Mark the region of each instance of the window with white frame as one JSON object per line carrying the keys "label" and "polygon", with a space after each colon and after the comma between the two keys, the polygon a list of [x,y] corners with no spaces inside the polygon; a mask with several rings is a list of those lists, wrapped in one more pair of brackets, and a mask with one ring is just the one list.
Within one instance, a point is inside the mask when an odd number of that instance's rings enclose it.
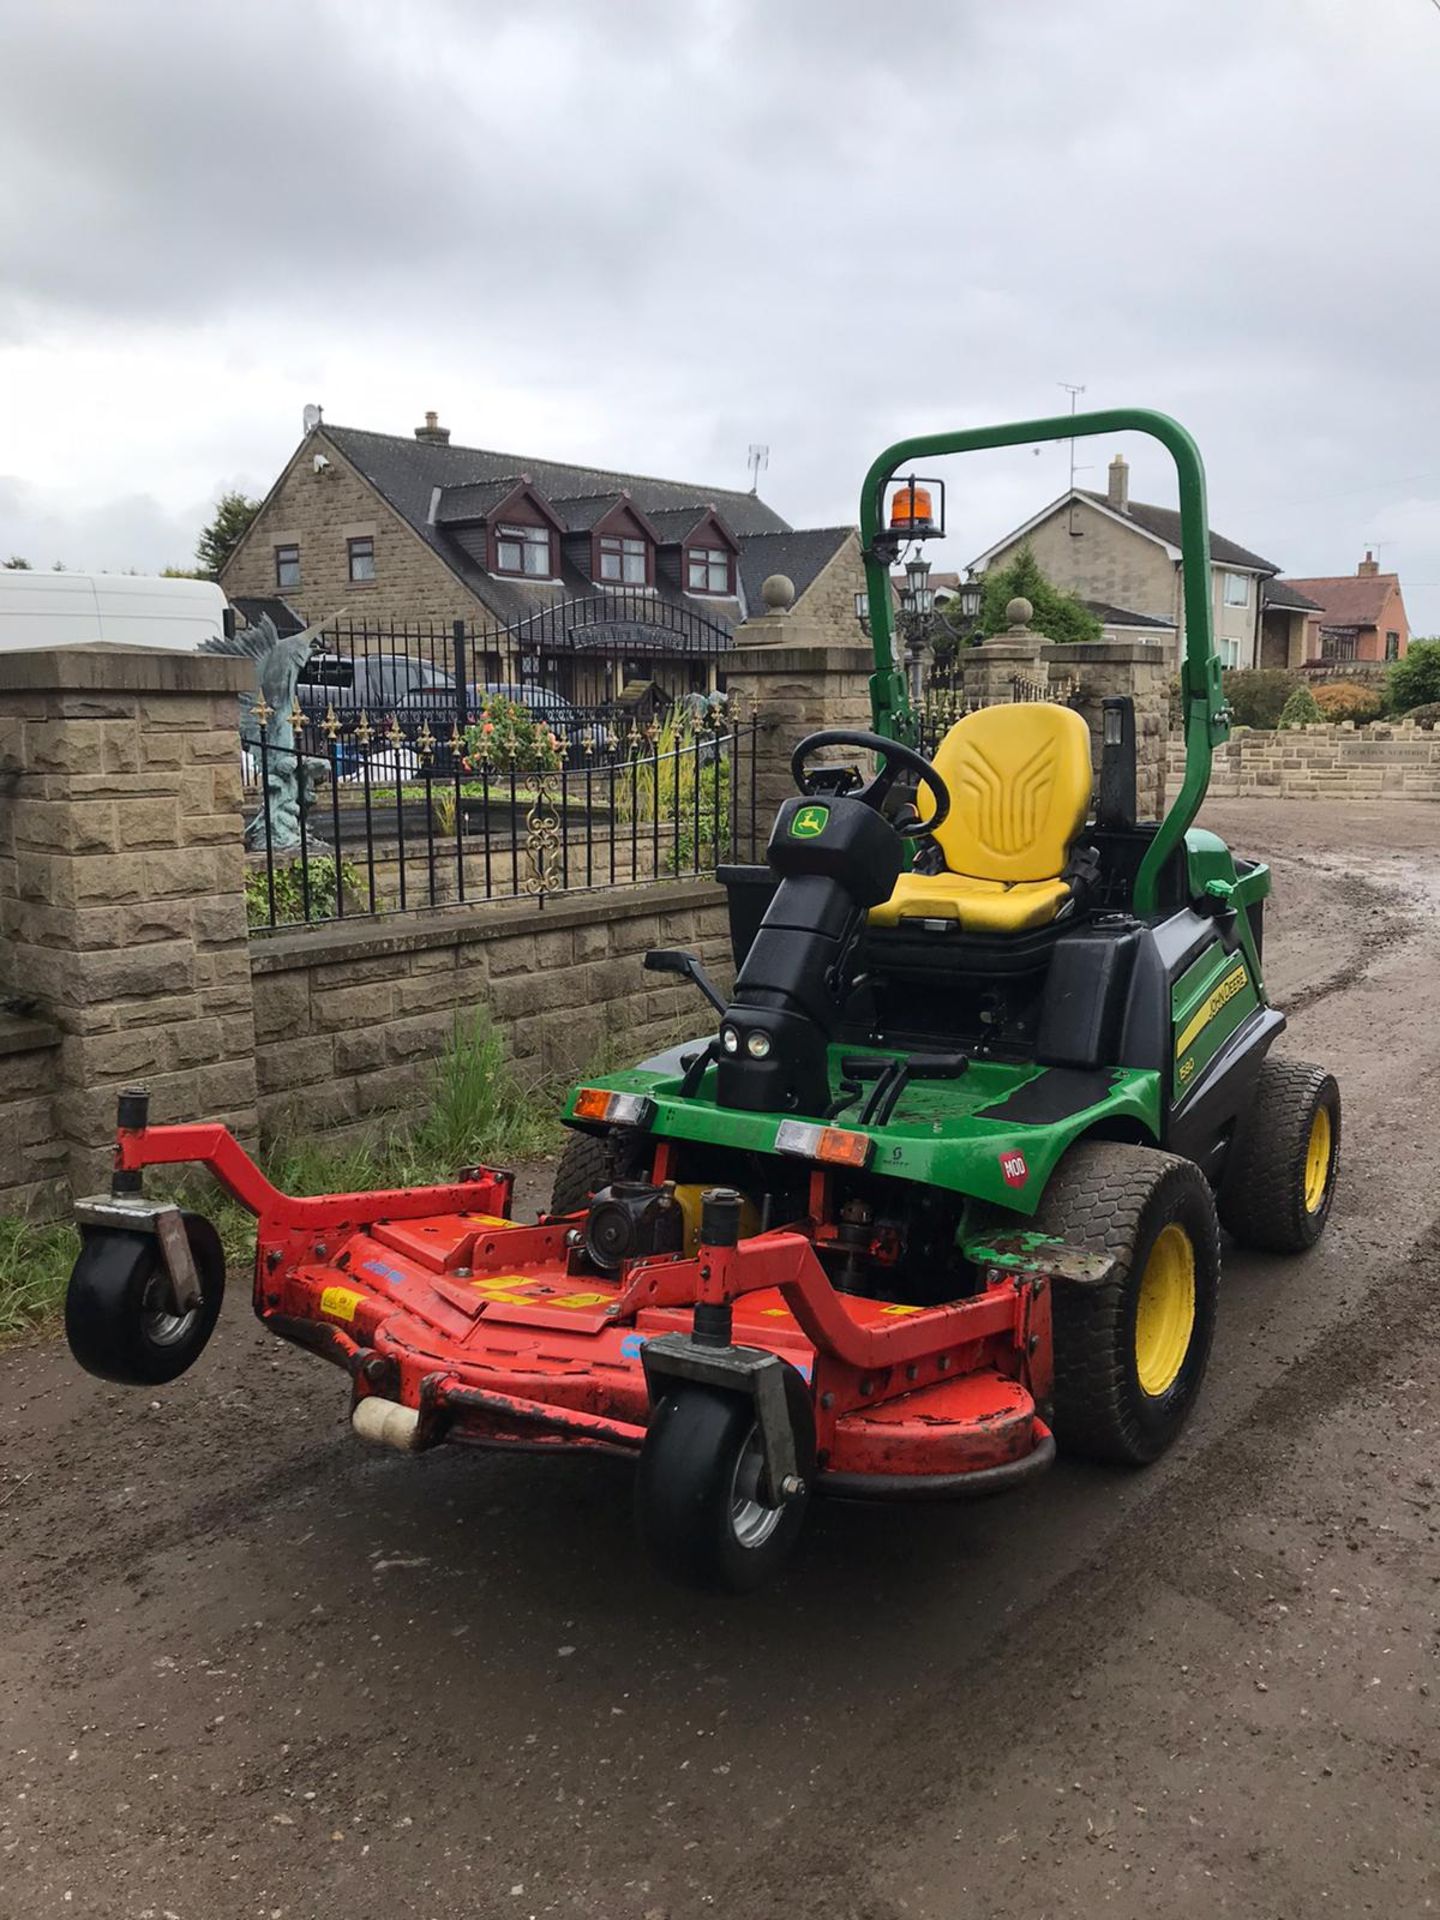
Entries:
{"label": "window with white frame", "polygon": [[551,551],[551,535],[548,528],[540,526],[501,525],[496,532],[496,572],[546,579],[552,578]]}
{"label": "window with white frame", "polygon": [[1241,643],[1237,639],[1221,637],[1218,641],[1217,646],[1222,666],[1226,669],[1240,666],[1240,651]]}
{"label": "window with white frame", "polygon": [[1248,575],[1227,570],[1223,576],[1223,602],[1226,606],[1245,607],[1250,604],[1250,579]]}
{"label": "window with white frame", "polygon": [[725,549],[692,547],[687,550],[687,587],[690,592],[717,595],[729,595],[732,591],[732,565],[730,553]]}

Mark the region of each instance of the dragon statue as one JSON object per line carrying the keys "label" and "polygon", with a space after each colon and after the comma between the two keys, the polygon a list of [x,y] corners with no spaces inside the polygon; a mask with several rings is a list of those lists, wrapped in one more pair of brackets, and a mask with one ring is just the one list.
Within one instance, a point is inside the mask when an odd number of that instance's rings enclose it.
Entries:
{"label": "dragon statue", "polygon": [[[328,770],[325,760],[303,754],[297,746],[294,722],[297,705],[296,690],[300,671],[310,656],[313,642],[335,614],[283,640],[269,616],[262,613],[255,623],[203,644],[206,652],[249,658],[255,664],[256,688],[240,696],[240,730],[242,745],[263,772],[262,806],[244,829],[246,849],[286,853],[300,850],[303,821]],[[307,822],[303,835],[307,849],[322,844]]]}

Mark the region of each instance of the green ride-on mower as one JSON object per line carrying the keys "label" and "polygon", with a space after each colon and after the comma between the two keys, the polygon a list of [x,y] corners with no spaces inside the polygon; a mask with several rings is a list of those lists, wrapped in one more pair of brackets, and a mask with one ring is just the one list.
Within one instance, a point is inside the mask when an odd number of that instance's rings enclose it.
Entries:
{"label": "green ride-on mower", "polygon": [[[1154,1460],[1177,1435],[1199,1395],[1217,1314],[1221,1223],[1243,1246],[1300,1253],[1325,1227],[1341,1135],[1338,1087],[1324,1070],[1270,1052],[1285,1023],[1263,987],[1262,915],[1270,874],[1193,824],[1227,720],[1212,637],[1203,468],[1189,435],[1164,415],[1123,410],[906,440],[880,456],[864,482],[862,525],[874,643],[873,732],[820,732],[795,746],[796,796],[779,807],[764,866],[724,868],[738,971],[727,999],[687,953],[651,952],[647,967],[688,976],[715,1010],[699,1040],[573,1091],[551,1209],[532,1225],[512,1220],[510,1174],[474,1166],[443,1187],[294,1199],[274,1189],[223,1126],[150,1126],[144,1092],[122,1096],[112,1193],[78,1205],[83,1247],[67,1294],[67,1334],[79,1363],[103,1377],[152,1387],[185,1371],[206,1344],[221,1303],[225,1268],[212,1226],[142,1193],[145,1166],[201,1163],[258,1216],[253,1306],[269,1328],[346,1369],[358,1434],[409,1451],[448,1442],[498,1449],[591,1449],[634,1458],[639,1531],[657,1561],[691,1584],[740,1591],[764,1581],[792,1550],[812,1497],[939,1500],[1015,1487],[1065,1452],[1136,1466]],[[1137,819],[1134,712],[1127,699],[1105,701],[1096,782],[1088,724],[1070,708],[1037,702],[983,708],[959,720],[926,759],[892,650],[889,573],[904,543],[940,529],[911,463],[958,452],[1124,429],[1153,434],[1176,459],[1183,513],[1185,778],[1162,822]]]}

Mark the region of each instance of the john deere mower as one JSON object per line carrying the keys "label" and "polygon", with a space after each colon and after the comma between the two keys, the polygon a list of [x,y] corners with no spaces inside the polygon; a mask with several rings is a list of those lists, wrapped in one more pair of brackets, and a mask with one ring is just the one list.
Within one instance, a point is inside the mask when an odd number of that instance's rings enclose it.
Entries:
{"label": "john deere mower", "polygon": [[[152,1388],[185,1372],[206,1346],[222,1302],[224,1265],[213,1226],[143,1194],[145,1168],[198,1162],[258,1217],[253,1306],[267,1327],[346,1371],[356,1433],[397,1448],[585,1449],[634,1459],[639,1533],[661,1566],[697,1586],[753,1589],[790,1554],[812,1498],[941,1500],[1018,1487],[1066,1452],[1130,1466],[1151,1462],[1174,1440],[1200,1394],[1217,1313],[1222,1224],[1242,1246],[1298,1254],[1316,1242],[1331,1207],[1340,1137],[1340,1094],[1327,1071],[1271,1052],[1286,1022],[1266,997],[1262,964],[1267,870],[1193,825],[1227,721],[1212,636],[1204,471],[1190,436],[1164,415],[1122,410],[911,439],[885,451],[866,476],[861,511],[875,658],[872,731],[816,733],[794,747],[796,794],[778,809],[764,866],[726,868],[736,973],[727,998],[688,953],[652,951],[644,965],[690,978],[712,1010],[697,1040],[573,1091],[551,1209],[532,1225],[511,1218],[512,1175],[476,1165],[445,1186],[294,1199],[275,1189],[221,1125],[150,1125],[143,1091],[121,1097],[112,1192],[77,1206],[83,1244],[68,1290],[66,1332],[79,1364],[105,1378]],[[970,712],[925,757],[892,648],[889,573],[904,545],[943,530],[943,489],[914,466],[952,453],[1128,429],[1152,434],[1175,457],[1182,510],[1184,780],[1163,821],[1138,819],[1134,712],[1125,698],[1105,701],[1094,756],[1088,722],[1065,705],[1023,702]]]}

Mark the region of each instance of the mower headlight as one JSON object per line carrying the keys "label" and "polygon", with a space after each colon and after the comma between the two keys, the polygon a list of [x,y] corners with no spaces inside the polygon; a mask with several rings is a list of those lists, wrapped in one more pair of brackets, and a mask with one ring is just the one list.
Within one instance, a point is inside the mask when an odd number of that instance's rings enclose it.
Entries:
{"label": "mower headlight", "polygon": [[777,1129],[775,1145],[777,1151],[825,1163],[862,1169],[868,1166],[873,1144],[867,1135],[849,1130],[786,1119]]}
{"label": "mower headlight", "polygon": [[764,1059],[771,1053],[771,1038],[766,1032],[756,1030],[747,1036],[746,1049],[751,1057],[757,1059]]}
{"label": "mower headlight", "polygon": [[583,1088],[576,1095],[573,1111],[575,1118],[638,1127],[648,1127],[655,1115],[655,1102],[646,1096],[621,1093],[595,1088]]}
{"label": "mower headlight", "polygon": [[738,1032],[734,1027],[726,1026],[721,1029],[721,1043],[725,1052],[732,1055],[738,1053],[740,1044]]}

